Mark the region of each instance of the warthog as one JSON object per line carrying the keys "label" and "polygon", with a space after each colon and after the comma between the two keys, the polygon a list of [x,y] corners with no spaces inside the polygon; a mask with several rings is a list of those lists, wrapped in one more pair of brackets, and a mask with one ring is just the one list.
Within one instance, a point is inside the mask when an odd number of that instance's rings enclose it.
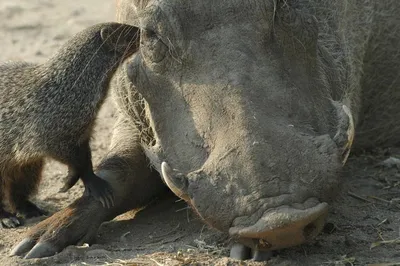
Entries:
{"label": "warthog", "polygon": [[[118,21],[141,27],[140,49],[115,78],[113,93],[119,111],[110,151],[99,167],[97,174],[112,184],[116,204],[112,209],[103,208],[99,202],[89,197],[83,197],[32,228],[26,237],[11,253],[19,255],[28,251],[27,258],[49,256],[63,249],[66,245],[91,241],[102,222],[128,210],[142,206],[166,189],[164,183],[177,195],[188,202],[206,223],[229,234],[248,247],[267,250],[278,249],[300,244],[316,236],[321,230],[331,202],[341,181],[340,174],[351,148],[364,149],[379,145],[393,145],[399,142],[400,98],[400,50],[400,0],[369,1],[365,0],[332,1],[328,0],[201,0],[119,0],[118,5]],[[161,174],[162,178],[152,172],[148,162]]]}

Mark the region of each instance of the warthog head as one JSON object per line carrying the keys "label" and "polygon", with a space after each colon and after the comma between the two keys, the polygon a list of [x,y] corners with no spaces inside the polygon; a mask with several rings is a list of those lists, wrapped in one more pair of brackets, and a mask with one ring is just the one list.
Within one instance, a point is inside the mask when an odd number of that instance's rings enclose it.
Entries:
{"label": "warthog head", "polygon": [[348,155],[354,130],[351,112],[339,99],[339,89],[334,77],[336,73],[331,59],[317,41],[318,27],[315,18],[272,0],[257,1],[205,0],[159,0],[149,1],[121,0],[118,4],[118,21],[141,27],[141,46],[128,65],[128,76],[132,83],[132,90],[145,100],[142,114],[135,119],[142,119],[152,133],[152,140],[144,144],[151,162],[162,175],[164,181],[174,193],[189,203],[202,219],[210,225],[229,234],[250,246],[258,245],[260,249],[278,249],[302,243],[320,233],[327,213],[328,205],[340,182],[340,171]]}

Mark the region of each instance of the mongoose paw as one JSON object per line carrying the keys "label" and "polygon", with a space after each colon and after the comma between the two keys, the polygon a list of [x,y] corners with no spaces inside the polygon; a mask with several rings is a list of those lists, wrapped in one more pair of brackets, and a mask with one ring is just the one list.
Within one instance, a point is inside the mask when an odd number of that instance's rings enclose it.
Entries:
{"label": "mongoose paw", "polygon": [[44,216],[48,214],[48,212],[36,206],[36,205],[29,201],[28,201],[24,204],[23,208],[18,208],[18,213],[17,211],[18,216],[22,217],[25,219],[31,218],[34,217]]}
{"label": "mongoose paw", "polygon": [[108,182],[95,175],[93,175],[95,176],[85,183],[85,190],[84,195],[87,196],[92,196],[96,199],[100,201],[105,208],[110,208],[115,205],[114,204],[114,198],[113,194],[112,189]]}
{"label": "mongoose paw", "polygon": [[0,210],[1,214],[0,215],[0,228],[15,228],[22,225],[22,221],[17,217],[14,215],[3,210]]}

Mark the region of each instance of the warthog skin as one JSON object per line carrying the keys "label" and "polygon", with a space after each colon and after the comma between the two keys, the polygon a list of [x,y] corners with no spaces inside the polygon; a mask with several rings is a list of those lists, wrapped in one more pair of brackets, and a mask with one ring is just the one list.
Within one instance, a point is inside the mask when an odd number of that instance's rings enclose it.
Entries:
{"label": "warthog skin", "polygon": [[[300,244],[314,237],[322,229],[328,208],[341,183],[341,170],[350,150],[398,144],[400,111],[400,50],[400,0],[373,1],[289,0],[234,0],[157,0],[151,1],[119,0],[117,20],[142,28],[140,49],[115,77],[113,95],[119,111],[110,151],[101,164],[97,173],[112,185],[115,197],[115,207],[106,210],[95,199],[83,197],[32,228],[22,242],[12,252],[13,256],[27,253],[26,258],[49,256],[63,249],[66,245],[87,242],[92,239],[101,223],[125,211],[142,206],[165,190],[164,182],[177,195],[187,201],[206,223],[229,234],[240,242],[257,250],[273,250]],[[161,174],[162,178],[148,166],[148,162]]]}

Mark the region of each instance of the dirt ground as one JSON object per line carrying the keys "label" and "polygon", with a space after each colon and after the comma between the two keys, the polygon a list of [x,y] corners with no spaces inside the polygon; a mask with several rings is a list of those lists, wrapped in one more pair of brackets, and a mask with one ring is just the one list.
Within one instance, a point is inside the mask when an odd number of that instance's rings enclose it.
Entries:
{"label": "dirt ground", "polygon": [[[43,218],[31,219],[23,227],[16,229],[0,229],[0,265],[400,265],[400,173],[398,168],[377,166],[378,163],[392,156],[400,158],[400,150],[389,149],[383,151],[351,157],[345,170],[344,184],[340,195],[332,208],[324,232],[312,243],[274,253],[274,257],[266,263],[238,262],[227,258],[229,239],[224,235],[214,231],[203,225],[185,204],[172,197],[159,200],[133,218],[134,213],[128,213],[102,226],[98,234],[97,244],[87,247],[70,247],[53,257],[36,260],[25,260],[7,257],[10,250],[21,239],[28,228]],[[82,29],[97,22],[114,20],[114,1],[96,0],[0,0],[0,62],[11,60],[22,60],[41,63],[73,34]],[[47,165],[40,191],[35,201],[40,206],[54,212],[68,205],[82,193],[82,185],[77,186],[65,194],[58,193],[62,178],[66,173],[66,167],[51,161]],[[92,145],[95,163],[98,163],[107,150],[114,118],[114,111],[111,101],[107,101],[101,112]]]}

